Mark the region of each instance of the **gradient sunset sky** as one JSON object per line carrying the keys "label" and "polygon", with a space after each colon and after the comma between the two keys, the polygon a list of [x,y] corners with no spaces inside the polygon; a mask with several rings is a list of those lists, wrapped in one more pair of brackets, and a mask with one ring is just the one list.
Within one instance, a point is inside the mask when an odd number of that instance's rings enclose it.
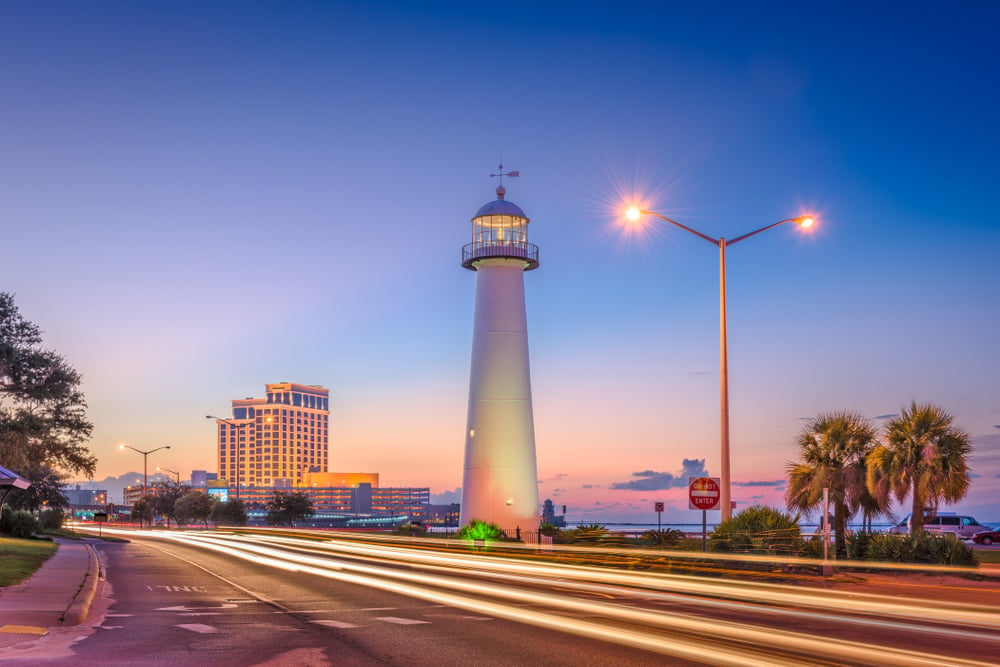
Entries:
{"label": "gradient sunset sky", "polygon": [[99,478],[141,469],[141,456],[117,450],[121,441],[143,450],[170,444],[149,462],[183,472],[216,468],[215,425],[204,414],[228,414],[231,399],[262,395],[267,382],[318,383],[331,389],[331,469],[380,473],[384,485],[428,485],[436,495],[461,485],[475,276],[459,266],[472,215],[494,196],[498,161],[522,176],[505,182],[509,197],[531,217],[530,240],[540,247],[541,269],[525,275],[541,498],[568,505],[570,520],[656,521],[652,501],[667,501],[666,521],[699,521],[686,500],[687,474],[718,474],[718,252],[712,245],[664,224],[639,232],[622,225],[622,204],[637,202],[714,237],[734,237],[784,218],[814,212],[820,223],[808,234],[789,224],[735,246],[727,253],[734,500],[782,505],[786,463],[796,457],[795,437],[808,419],[825,410],[854,409],[880,423],[912,400],[943,405],[973,437],[974,488],[958,508],[984,521],[1000,521],[1000,328],[997,200],[1000,103],[1000,5],[990,2],[818,3],[506,2],[134,2],[5,2],[0,9],[0,286],[84,376]]}

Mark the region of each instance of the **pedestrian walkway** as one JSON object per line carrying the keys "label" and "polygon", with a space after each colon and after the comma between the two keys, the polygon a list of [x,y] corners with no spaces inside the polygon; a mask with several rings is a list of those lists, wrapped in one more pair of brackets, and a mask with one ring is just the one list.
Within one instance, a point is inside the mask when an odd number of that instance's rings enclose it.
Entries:
{"label": "pedestrian walkway", "polygon": [[57,540],[59,547],[53,556],[48,559],[36,573],[25,582],[0,589],[0,647],[32,639],[46,634],[50,628],[77,625],[86,619],[95,595],[100,575],[97,554],[88,540]]}

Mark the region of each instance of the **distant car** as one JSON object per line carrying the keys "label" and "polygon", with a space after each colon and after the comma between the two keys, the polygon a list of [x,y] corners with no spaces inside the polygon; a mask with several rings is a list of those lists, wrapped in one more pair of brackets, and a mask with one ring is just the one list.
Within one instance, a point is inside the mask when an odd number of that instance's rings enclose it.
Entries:
{"label": "distant car", "polygon": [[973,542],[985,545],[991,545],[1000,542],[1000,531],[996,530],[990,530],[977,533],[971,538]]}
{"label": "distant car", "polygon": [[[973,517],[957,515],[953,513],[940,513],[935,516],[926,518],[924,522],[925,531],[938,534],[949,533],[953,534],[960,539],[970,539],[977,533],[982,532],[990,527],[979,523]],[[889,533],[906,534],[910,532],[909,514],[904,519],[890,529]]]}

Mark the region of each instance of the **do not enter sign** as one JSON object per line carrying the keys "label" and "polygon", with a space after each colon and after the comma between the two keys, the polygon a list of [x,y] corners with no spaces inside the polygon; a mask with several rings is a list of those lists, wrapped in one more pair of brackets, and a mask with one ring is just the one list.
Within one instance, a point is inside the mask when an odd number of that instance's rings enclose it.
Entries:
{"label": "do not enter sign", "polygon": [[720,483],[719,478],[699,477],[697,478],[689,478],[689,509],[704,510],[708,510],[717,509],[720,499]]}

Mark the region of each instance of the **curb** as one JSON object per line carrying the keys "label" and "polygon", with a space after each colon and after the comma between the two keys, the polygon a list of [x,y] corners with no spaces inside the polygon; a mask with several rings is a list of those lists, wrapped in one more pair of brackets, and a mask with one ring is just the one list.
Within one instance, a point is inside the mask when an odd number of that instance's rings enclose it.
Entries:
{"label": "curb", "polygon": [[95,596],[100,578],[100,567],[95,548],[89,543],[85,543],[88,550],[89,561],[88,568],[81,586],[70,603],[63,615],[62,626],[73,626],[82,623],[88,616]]}

